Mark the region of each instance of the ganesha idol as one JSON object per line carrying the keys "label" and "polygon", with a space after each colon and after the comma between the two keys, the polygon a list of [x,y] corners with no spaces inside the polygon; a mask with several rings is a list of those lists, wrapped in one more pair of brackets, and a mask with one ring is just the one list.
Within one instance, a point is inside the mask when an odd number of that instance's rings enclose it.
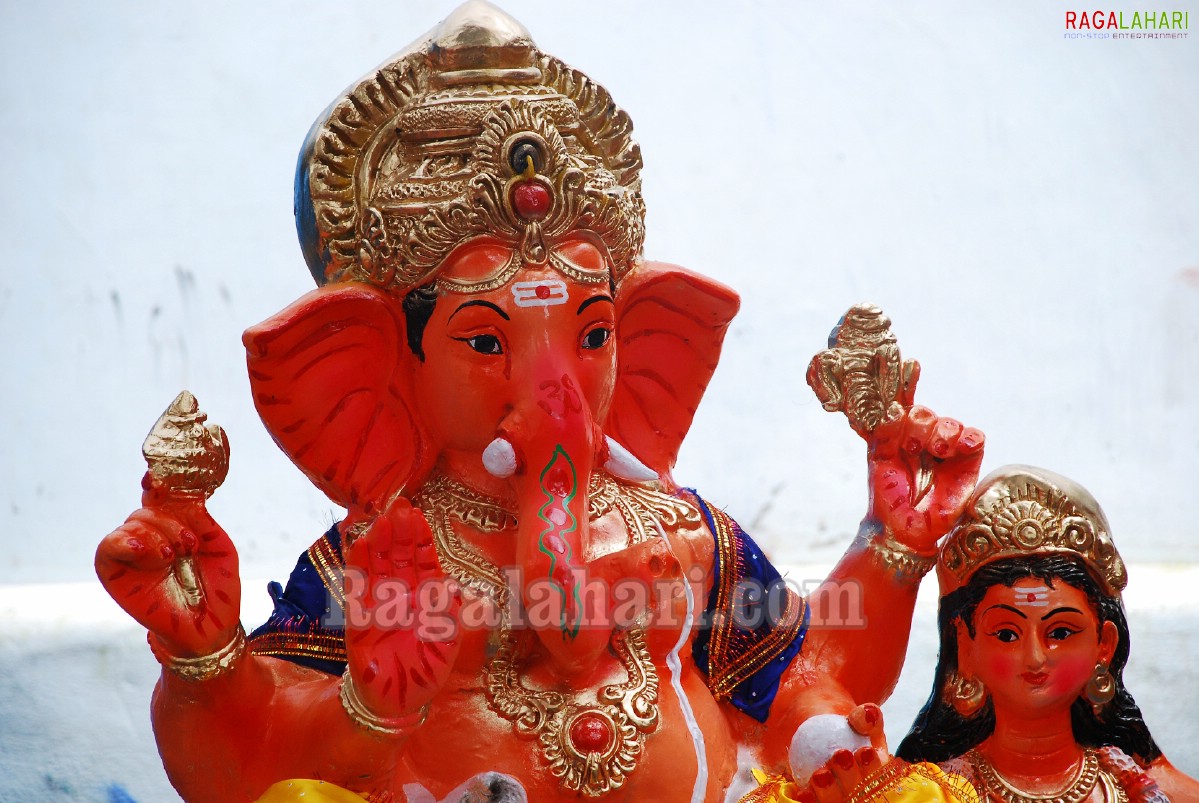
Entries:
{"label": "ganesha idol", "polygon": [[[169,779],[189,802],[282,799],[719,801],[740,796],[751,768],[780,773],[800,759],[824,762],[845,739],[882,743],[877,707],[898,680],[919,581],[972,490],[982,453],[983,434],[913,404],[917,366],[867,358],[863,369],[829,356],[815,371],[828,380],[826,402],[849,410],[867,443],[871,494],[861,531],[829,578],[807,600],[786,584],[748,535],[721,508],[675,482],[671,471],[739,303],[732,290],[677,266],[645,261],[641,158],[628,118],[600,85],[535,46],[525,28],[492,6],[473,1],[338,98],[312,128],[297,165],[296,214],[303,251],[318,288],[244,334],[254,403],[278,446],[346,514],[301,556],[285,587],[273,583],[274,615],[247,636],[240,623],[241,589],[234,543],[204,508],[227,468],[228,442],[184,392],[147,438],[142,507],[101,543],[95,565],[108,591],[143,627],[163,671],[152,701],[153,729]],[[831,720],[821,733],[845,733],[826,753],[801,725]],[[847,623],[832,607],[854,597],[858,619]]]}

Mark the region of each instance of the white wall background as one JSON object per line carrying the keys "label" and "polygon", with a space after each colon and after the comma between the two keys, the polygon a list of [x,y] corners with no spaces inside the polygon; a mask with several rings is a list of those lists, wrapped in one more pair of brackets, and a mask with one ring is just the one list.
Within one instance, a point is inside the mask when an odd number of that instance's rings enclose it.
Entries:
{"label": "white wall background", "polygon": [[[1063,39],[1066,1],[862,4],[562,2],[513,0],[505,4],[542,46],[601,81],[633,118],[645,158],[650,257],[684,264],[738,288],[744,303],[675,475],[731,511],[783,563],[801,567],[833,562],[857,526],[866,499],[862,448],[840,417],[824,413],[802,379],[807,362],[848,305],[870,299],[890,313],[904,353],[924,364],[919,401],[987,431],[987,469],[1009,462],[1038,463],[1080,480],[1103,502],[1137,585],[1137,565],[1195,562],[1192,514],[1199,440],[1199,5],[1171,0],[1163,8],[1191,11],[1192,36],[1181,40],[1097,41]],[[239,333],[310,289],[290,215],[294,157],[311,122],[339,91],[449,13],[450,2],[273,2],[0,3],[0,151],[7,159],[0,199],[0,378],[0,582],[11,599],[24,599],[14,584],[91,581],[94,545],[137,504],[141,439],[177,390],[189,387],[233,442],[232,471],[210,508],[239,544],[245,577],[279,576],[337,513],[277,451],[258,423],[248,391]],[[97,702],[105,650],[137,641],[131,629],[72,639],[69,612],[53,645],[39,641],[38,615],[16,603],[6,611],[25,625],[0,638],[0,685],[44,700],[0,705],[1,732],[26,716],[21,750],[0,738],[0,769],[29,783],[75,783],[69,800],[96,794],[105,755],[59,772],[35,718],[72,709],[72,690],[54,688],[56,670],[93,678],[79,711],[118,709],[123,734],[142,733],[151,657],[128,646],[136,677],[122,703]],[[1189,670],[1199,619],[1175,582],[1146,605],[1134,659],[1149,654],[1163,705],[1147,717],[1169,752],[1199,773],[1199,672]],[[56,667],[36,687],[20,685],[33,655]],[[912,701],[927,691],[928,672],[912,681]]]}

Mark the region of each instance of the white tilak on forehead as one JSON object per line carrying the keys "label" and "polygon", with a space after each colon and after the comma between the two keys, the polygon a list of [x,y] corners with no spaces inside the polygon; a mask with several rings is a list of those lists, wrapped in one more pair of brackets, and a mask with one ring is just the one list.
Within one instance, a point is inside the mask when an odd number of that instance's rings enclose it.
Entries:
{"label": "white tilak on forehead", "polygon": [[546,306],[560,305],[566,303],[569,297],[567,286],[564,281],[557,279],[546,279],[546,280],[519,282],[512,285],[512,292],[516,306],[521,307]]}
{"label": "white tilak on forehead", "polygon": [[1012,591],[1015,596],[1015,605],[1021,607],[1046,607],[1048,604],[1048,594],[1050,590],[1047,586],[1037,586],[1039,587],[1021,588],[1013,588]]}

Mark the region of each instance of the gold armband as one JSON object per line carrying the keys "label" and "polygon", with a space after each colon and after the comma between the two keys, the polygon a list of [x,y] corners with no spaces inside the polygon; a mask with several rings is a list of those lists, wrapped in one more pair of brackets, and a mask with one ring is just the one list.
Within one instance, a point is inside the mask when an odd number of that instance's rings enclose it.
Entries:
{"label": "gold armband", "polygon": [[246,642],[244,629],[239,625],[233,637],[225,646],[209,654],[196,657],[179,657],[167,653],[152,635],[148,638],[153,654],[163,667],[189,682],[208,681],[230,670],[246,652]]}
{"label": "gold armband", "polygon": [[403,735],[421,725],[427,715],[428,707],[424,706],[412,713],[393,717],[380,717],[370,710],[358,695],[352,682],[348,665],[342,679],[339,695],[343,707],[350,718],[361,727],[382,734],[393,736]]}

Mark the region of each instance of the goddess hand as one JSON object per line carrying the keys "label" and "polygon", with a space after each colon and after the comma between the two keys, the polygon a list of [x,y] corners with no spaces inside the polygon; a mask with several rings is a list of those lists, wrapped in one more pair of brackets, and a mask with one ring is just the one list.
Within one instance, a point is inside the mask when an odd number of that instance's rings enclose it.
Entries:
{"label": "goddess hand", "polygon": [[95,567],[100,581],[116,602],[153,635],[161,649],[175,657],[192,657],[210,654],[232,641],[239,625],[241,591],[236,550],[225,531],[211,518],[201,500],[168,494],[147,473],[143,479],[142,507],[130,515],[126,522],[103,539],[96,552]]}
{"label": "goddess hand", "polygon": [[346,634],[349,670],[356,694],[374,715],[384,718],[399,717],[418,711],[437,694],[453,668],[460,645],[458,612],[462,603],[457,583],[445,575],[439,563],[429,527],[422,513],[401,497],[348,549],[346,572]]}

